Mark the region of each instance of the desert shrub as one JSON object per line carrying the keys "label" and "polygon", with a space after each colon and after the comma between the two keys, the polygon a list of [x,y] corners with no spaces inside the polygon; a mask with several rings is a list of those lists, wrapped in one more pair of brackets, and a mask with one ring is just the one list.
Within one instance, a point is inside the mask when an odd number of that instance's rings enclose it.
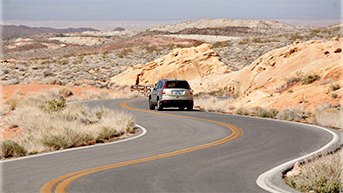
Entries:
{"label": "desert shrub", "polygon": [[73,93],[70,89],[65,87],[62,87],[58,89],[58,91],[59,95],[64,96],[62,97],[66,98],[73,95]]}
{"label": "desert shrub", "polygon": [[118,132],[118,131],[112,128],[107,127],[103,127],[98,134],[97,138],[96,139],[97,142],[101,142],[101,141],[109,139],[113,137],[119,136],[121,134],[119,133]]}
{"label": "desert shrub", "polygon": [[248,38],[243,38],[243,40],[237,43],[240,45],[250,44],[250,39]]}
{"label": "desert shrub", "polygon": [[332,154],[327,154],[304,163],[301,167],[301,171],[299,175],[294,175],[289,177],[288,184],[295,188],[295,189],[299,190],[303,192],[315,192],[319,193],[324,192],[339,193],[343,187],[341,183],[342,166],[341,157],[342,151]]}
{"label": "desert shrub", "polygon": [[231,45],[232,45],[230,41],[225,41],[223,42],[215,42],[213,45],[214,48],[218,48],[229,47]]}
{"label": "desert shrub", "polygon": [[315,119],[315,123],[316,123],[323,126],[338,128],[342,128],[342,118],[341,120],[342,115],[342,111],[338,110],[340,109],[331,108],[327,108],[323,107],[321,108],[317,108],[313,111],[313,115]]}
{"label": "desert shrub", "polygon": [[21,100],[20,98],[13,97],[9,98],[8,100],[6,100],[5,104],[8,105],[10,110],[15,110],[15,109]]}
{"label": "desert shrub", "polygon": [[280,112],[276,109],[266,109],[259,107],[255,107],[254,109],[253,107],[253,112],[252,112],[254,116],[262,117],[267,118],[272,118],[276,117],[276,115]]}
{"label": "desert shrub", "polygon": [[295,85],[296,84],[301,81],[301,78],[297,76],[298,77],[292,77],[288,79],[287,79],[285,84],[278,88],[277,89],[280,93],[285,90],[286,90],[291,87]]}
{"label": "desert shrub", "polygon": [[64,100],[58,100],[54,99],[49,101],[48,100],[47,105],[42,105],[41,107],[48,112],[53,112],[62,111],[66,106],[66,101]]}
{"label": "desert shrub", "polygon": [[276,118],[282,120],[293,121],[297,121],[301,120],[301,113],[299,109],[294,108],[292,109],[286,109],[276,115]]}
{"label": "desert shrub", "polygon": [[250,112],[247,108],[241,107],[237,109],[236,108],[235,114],[248,116],[249,114],[250,116]]}
{"label": "desert shrub", "polygon": [[315,73],[311,74],[307,74],[301,81],[302,81],[302,84],[309,84],[315,81],[320,79],[320,76]]}
{"label": "desert shrub", "polygon": [[[52,150],[63,149],[80,145],[86,144],[91,141],[105,137],[107,139],[120,134],[124,134],[134,126],[134,120],[131,115],[123,112],[115,112],[106,108],[100,107],[91,109],[85,105],[79,104],[66,104],[64,100],[52,99],[54,100],[49,100],[51,96],[37,95],[39,96],[31,96],[23,100],[13,113],[4,119],[4,124],[11,126],[11,125],[15,125],[22,130],[21,135],[13,141],[22,147],[30,153],[34,153]],[[103,128],[108,128],[112,134],[107,135]]]}
{"label": "desert shrub", "polygon": [[15,142],[11,140],[6,140],[1,143],[2,148],[2,158],[4,158],[17,157],[22,156],[26,154],[26,151],[23,146],[22,146]]}
{"label": "desert shrub", "polygon": [[291,35],[287,38],[291,41],[303,40],[305,37],[301,35],[299,34],[301,33],[296,32],[298,33],[290,34]]}
{"label": "desert shrub", "polygon": [[336,83],[331,83],[329,86],[332,91],[335,91],[340,89],[341,88],[340,84]]}
{"label": "desert shrub", "polygon": [[331,98],[335,99],[338,98],[338,94],[336,93],[331,93]]}
{"label": "desert shrub", "polygon": [[129,48],[130,49],[124,49],[116,53],[116,54],[119,58],[123,58],[128,56],[129,54],[133,52],[133,50]]}
{"label": "desert shrub", "polygon": [[233,101],[233,99],[231,98],[224,99],[220,99],[216,97],[205,97],[203,98],[199,98],[195,99],[195,106],[206,111],[210,111],[225,112],[229,112],[231,111],[231,107],[230,105]]}
{"label": "desert shrub", "polygon": [[61,135],[56,135],[58,136],[52,135],[46,135],[41,139],[42,144],[48,147],[50,147],[55,150],[64,149],[69,147],[68,143],[65,138],[65,136]]}
{"label": "desert shrub", "polygon": [[159,48],[158,47],[154,45],[152,46],[144,46],[143,49],[147,52],[145,53],[151,54],[155,52],[155,53],[159,53],[163,50]]}

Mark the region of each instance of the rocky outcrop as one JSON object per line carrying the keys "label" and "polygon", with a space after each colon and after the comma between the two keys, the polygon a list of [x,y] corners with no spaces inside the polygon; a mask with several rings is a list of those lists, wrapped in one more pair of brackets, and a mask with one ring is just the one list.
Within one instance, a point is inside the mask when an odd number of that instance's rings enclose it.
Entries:
{"label": "rocky outcrop", "polygon": [[213,45],[207,44],[203,44],[197,47],[186,48],[182,48],[176,49],[164,56],[152,62],[148,63],[144,65],[137,65],[116,76],[111,79],[111,84],[116,84],[121,86],[138,84],[143,85],[153,85],[161,79],[167,78],[168,79],[176,79],[197,80],[206,76],[214,74],[223,73],[227,73],[231,72],[227,65],[220,61],[220,57],[216,52],[211,49]]}
{"label": "rocky outcrop", "polygon": [[[235,100],[234,105],[238,107],[241,106],[250,107],[259,106],[267,108],[275,108],[282,109],[294,106],[301,106],[312,111],[314,107],[328,102],[331,105],[339,105],[340,99],[342,95],[342,89],[336,89],[330,88],[334,85],[343,85],[341,77],[343,71],[341,66],[342,58],[342,42],[339,38],[335,38],[330,41],[319,41],[297,42],[289,46],[271,51],[262,56],[250,65],[239,71],[228,74],[211,75],[198,80],[191,81],[192,86],[196,92],[208,92],[212,91],[225,90],[235,96],[240,96]],[[320,80],[307,84],[303,84],[302,80],[306,79],[306,75],[318,75]]]}

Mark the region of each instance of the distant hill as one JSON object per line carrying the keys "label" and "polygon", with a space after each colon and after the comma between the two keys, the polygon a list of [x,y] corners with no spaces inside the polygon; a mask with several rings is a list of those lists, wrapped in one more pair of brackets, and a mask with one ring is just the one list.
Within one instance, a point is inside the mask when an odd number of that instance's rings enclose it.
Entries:
{"label": "distant hill", "polygon": [[93,31],[98,31],[98,30],[91,28],[75,28],[59,29],[43,27],[30,27],[22,25],[17,26],[13,25],[0,25],[2,30],[2,37],[3,39],[7,38],[18,37],[36,34],[45,33],[50,33],[54,32],[57,33],[70,33],[74,32]]}
{"label": "distant hill", "polygon": [[114,31],[124,31],[126,29],[119,27],[118,27],[113,30]]}

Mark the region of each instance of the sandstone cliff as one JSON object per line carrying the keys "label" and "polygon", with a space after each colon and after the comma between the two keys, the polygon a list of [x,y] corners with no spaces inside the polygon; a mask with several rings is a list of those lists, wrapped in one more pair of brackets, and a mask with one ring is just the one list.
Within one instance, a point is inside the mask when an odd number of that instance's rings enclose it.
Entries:
{"label": "sandstone cliff", "polygon": [[170,79],[176,79],[197,80],[204,77],[212,74],[223,73],[227,73],[231,72],[227,65],[220,61],[220,57],[216,52],[211,49],[213,45],[207,44],[202,44],[202,45],[195,47],[179,49],[174,50],[168,54],[154,61],[144,65],[136,65],[130,68],[124,72],[112,78],[111,81],[112,84],[116,84],[122,86],[138,84],[143,85],[153,85],[161,79],[165,78]]}

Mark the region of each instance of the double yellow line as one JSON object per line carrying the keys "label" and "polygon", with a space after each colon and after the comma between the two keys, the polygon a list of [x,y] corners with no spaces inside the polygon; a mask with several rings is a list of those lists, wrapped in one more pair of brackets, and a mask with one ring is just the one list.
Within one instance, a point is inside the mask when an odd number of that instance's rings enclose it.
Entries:
{"label": "double yellow line", "polygon": [[78,179],[89,174],[105,170],[126,166],[144,162],[152,161],[155,160],[169,157],[194,151],[211,147],[219,145],[237,138],[243,134],[243,130],[238,127],[222,122],[205,119],[185,116],[177,115],[173,115],[159,112],[140,109],[130,107],[126,104],[138,100],[131,100],[127,101],[121,103],[120,105],[125,108],[133,110],[164,115],[176,117],[192,119],[196,120],[205,121],[217,124],[228,128],[233,131],[229,136],[213,142],[193,147],[175,151],[150,157],[133,160],[114,164],[98,167],[76,172],[65,175],[55,179],[45,184],[40,190],[41,193],[49,193],[53,192],[62,193],[68,192],[69,186]]}

